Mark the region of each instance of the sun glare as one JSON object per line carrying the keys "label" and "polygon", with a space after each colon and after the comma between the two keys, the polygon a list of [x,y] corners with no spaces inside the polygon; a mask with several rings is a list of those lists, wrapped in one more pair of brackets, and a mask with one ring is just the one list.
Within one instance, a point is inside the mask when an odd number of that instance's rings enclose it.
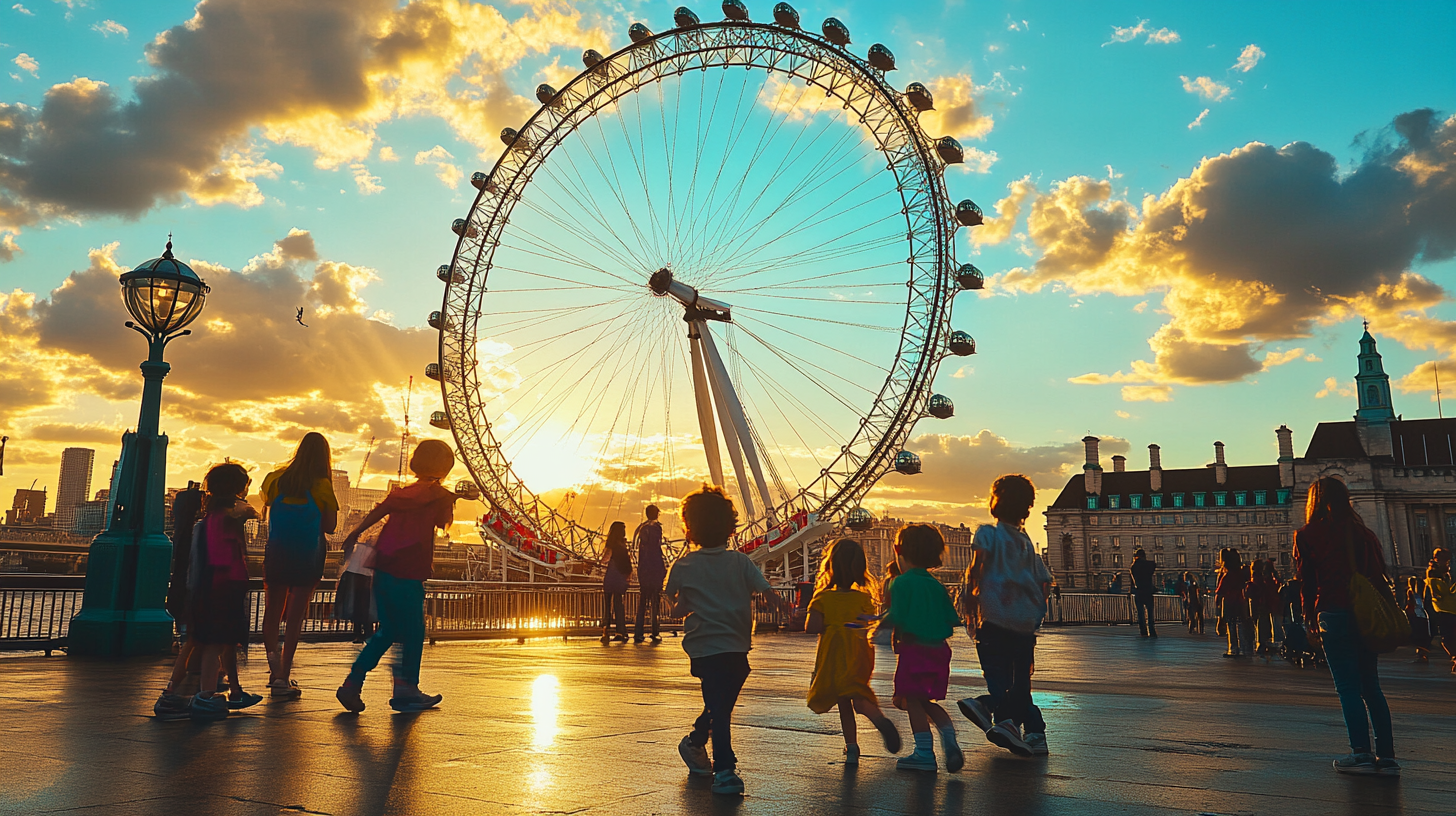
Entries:
{"label": "sun glare", "polygon": [[534,727],[533,749],[544,750],[552,746],[559,731],[557,724],[559,705],[559,680],[553,675],[540,675],[533,681],[532,688],[531,711]]}

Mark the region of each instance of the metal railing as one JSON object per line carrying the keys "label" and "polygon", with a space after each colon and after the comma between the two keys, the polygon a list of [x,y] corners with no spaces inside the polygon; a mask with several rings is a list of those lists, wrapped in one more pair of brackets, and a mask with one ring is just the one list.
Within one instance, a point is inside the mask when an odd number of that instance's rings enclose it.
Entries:
{"label": "metal railing", "polygon": [[[598,587],[522,587],[477,583],[432,581],[426,583],[425,610],[428,640],[517,638],[598,634],[602,629],[604,594]],[[25,581],[5,580],[16,585],[0,588],[0,650],[52,651],[65,646],[70,620],[81,609],[84,581],[72,576],[28,576]],[[1048,603],[1047,625],[1117,625],[1135,622],[1135,606],[1129,595],[1064,593]],[[335,592],[333,581],[325,581],[316,589],[303,622],[303,638],[310,641],[343,640],[355,637],[353,622],[334,618]],[[254,580],[250,595],[250,631],[253,642],[261,641],[265,597],[261,582]],[[1181,620],[1181,603],[1175,596],[1157,595],[1153,606],[1156,621],[1173,622]],[[759,627],[769,629],[786,626],[791,616],[772,610],[761,600],[755,603],[754,618]],[[664,602],[659,624],[662,632],[681,632],[682,624]],[[634,589],[625,595],[626,620],[634,622],[641,595]],[[1205,617],[1211,627],[1215,618],[1213,598],[1205,597]],[[779,594],[791,603],[797,598],[793,589],[779,589]],[[950,588],[953,599],[957,588]]]}

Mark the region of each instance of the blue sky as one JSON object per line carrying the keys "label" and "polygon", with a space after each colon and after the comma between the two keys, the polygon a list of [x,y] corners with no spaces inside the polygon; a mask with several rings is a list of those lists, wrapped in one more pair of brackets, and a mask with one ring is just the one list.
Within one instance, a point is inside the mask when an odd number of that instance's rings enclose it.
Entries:
{"label": "blue sky", "polygon": [[[1200,467],[1222,439],[1234,464],[1273,461],[1275,426],[1289,424],[1301,451],[1317,421],[1348,419],[1360,314],[1370,317],[1406,417],[1436,414],[1416,367],[1452,356],[1453,214],[1455,103],[1456,9],[1451,5],[1077,3],[918,3],[911,15],[883,3],[796,4],[808,30],[832,13],[852,29],[855,53],[884,41],[899,59],[891,84],[925,81],[937,92],[937,124],[980,153],[977,167],[946,172],[951,198],[972,197],[988,211],[1019,194],[1019,214],[978,245],[960,233],[956,253],[993,277],[985,297],[960,296],[953,322],[978,338],[979,355],[945,360],[935,386],[958,406],[953,420],[923,420],[910,447],[924,452],[927,473],[912,480],[891,475],[869,505],[890,513],[954,521],[979,519],[988,480],[1002,470],[1022,470],[1054,489],[1080,460],[1080,436],[1115,437],[1103,454],[1122,451],[1139,467],[1156,441],[1167,467]],[[347,41],[309,44],[287,3],[123,3],[29,1],[1,10],[0,229],[12,258],[0,265],[11,376],[41,382],[0,399],[0,423],[13,440],[2,489],[53,481],[60,447],[92,444],[109,463],[116,431],[135,422],[130,382],[143,350],[125,331],[110,275],[159,254],[167,232],[216,287],[205,318],[223,321],[177,349],[164,427],[173,434],[176,479],[228,454],[267,468],[311,422],[329,428],[342,465],[355,472],[368,438],[394,435],[397,390],[431,358],[434,342],[423,322],[441,301],[433,271],[454,249],[448,222],[466,213],[476,191],[454,174],[489,168],[501,150],[496,132],[529,116],[537,82],[561,83],[579,67],[581,48],[622,48],[630,22],[668,29],[674,4],[503,4],[498,8],[428,0],[409,10],[391,3],[317,4],[312,24],[399,30],[430,12],[455,26],[437,50],[391,66],[374,50],[350,64]],[[163,182],[166,150],[154,155],[104,127],[94,129],[84,185],[55,165],[60,136],[37,125],[54,85],[80,89],[89,111],[118,112],[135,101],[135,78],[165,75],[173,96],[146,109],[187,114],[164,122],[177,153],[202,168]],[[1260,155],[1313,185],[1303,199],[1288,185],[1265,196],[1289,198],[1261,232],[1216,209],[1256,201]],[[148,43],[197,14],[200,47],[178,47],[148,62]],[[1176,244],[1148,207],[1202,221],[1198,249]],[[339,58],[328,69],[366,89],[350,97],[349,81],[292,80],[310,51]],[[1428,108],[1426,149],[1391,131],[1395,117]],[[293,308],[303,302],[332,321],[304,340],[290,334]],[[1403,211],[1436,213],[1417,225],[1353,235],[1349,223],[1374,224]],[[1350,262],[1335,271],[1299,268],[1328,244]],[[1332,157],[1336,169],[1322,172],[1318,154],[1276,151],[1298,141]],[[347,374],[278,371],[349,361]],[[1404,191],[1375,182],[1389,172],[1406,174]],[[107,83],[116,100],[106,101],[80,78]],[[199,87],[217,94],[199,103],[182,92]],[[229,185],[208,187],[209,161]],[[438,408],[439,396],[420,389],[419,404]],[[754,2],[749,10],[767,20],[771,3]],[[278,41],[244,47],[264,30]],[[1262,290],[1262,311],[1241,298]],[[147,187],[134,197],[107,187]]]}

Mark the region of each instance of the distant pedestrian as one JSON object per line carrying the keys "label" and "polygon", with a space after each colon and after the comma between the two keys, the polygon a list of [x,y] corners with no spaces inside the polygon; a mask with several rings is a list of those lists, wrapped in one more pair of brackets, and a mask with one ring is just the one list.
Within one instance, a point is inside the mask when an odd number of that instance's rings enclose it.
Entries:
{"label": "distant pedestrian", "polygon": [[857,737],[856,711],[870,720],[881,734],[886,750],[895,755],[901,748],[901,738],[894,724],[882,713],[876,696],[869,686],[876,658],[868,640],[867,620],[876,617],[876,611],[864,550],[857,541],[845,538],[834,542],[824,552],[814,594],[810,602],[805,632],[819,635],[815,665],[808,696],[808,707],[820,715],[837,707],[845,745],[845,765],[858,765],[860,753]]}
{"label": "distant pedestrian", "polygon": [[427,695],[419,689],[421,660],[426,631],[424,614],[425,582],[432,575],[435,529],[448,529],[453,521],[456,495],[441,484],[454,466],[454,455],[447,443],[437,440],[424,440],[417,445],[408,464],[417,481],[391,491],[343,541],[346,558],[352,551],[364,531],[387,518],[375,544],[373,587],[379,626],[359,654],[335,696],[347,710],[357,713],[366,709],[360,695],[365,678],[394,643],[401,647],[393,670],[393,692],[388,705],[398,712],[420,712],[439,705],[443,695]]}
{"label": "distant pedestrian", "polygon": [[[1390,711],[1379,682],[1377,653],[1366,646],[1357,620],[1351,586],[1356,572],[1365,577],[1382,594],[1389,593],[1393,602],[1393,590],[1387,577],[1381,544],[1351,505],[1348,488],[1337,478],[1325,477],[1313,482],[1307,496],[1305,526],[1295,533],[1293,556],[1302,585],[1303,607],[1311,632],[1321,644],[1340,700],[1349,740],[1351,754],[1332,762],[1337,773],[1399,775],[1401,766],[1396,762]],[[1370,740],[1373,726],[1374,752]]]}
{"label": "distant pedestrian", "polygon": [[[270,672],[269,695],[293,700],[301,696],[301,688],[290,678],[293,660],[307,610],[324,569],[326,551],[325,536],[337,528],[339,504],[332,488],[330,446],[323,435],[312,431],[303,436],[289,465],[266,476],[261,487],[268,537],[264,555],[265,602],[263,636]],[[279,628],[286,616],[285,644],[279,650]]]}
{"label": "distant pedestrian", "polygon": [[651,621],[650,637],[653,643],[660,643],[660,614],[662,585],[667,571],[663,550],[663,538],[662,527],[659,521],[660,509],[655,505],[649,504],[645,509],[646,520],[637,527],[633,536],[637,546],[637,575],[639,594],[634,641],[640,643],[644,641],[646,616],[650,613]]}
{"label": "distant pedestrian", "polygon": [[1186,611],[1188,631],[1191,633],[1204,634],[1204,604],[1203,589],[1198,579],[1190,572],[1184,571],[1182,582],[1184,587],[1183,594],[1183,603]]}
{"label": "distant pedestrian", "polygon": [[965,764],[952,721],[937,701],[947,698],[951,649],[947,642],[961,620],[945,588],[928,570],[941,566],[945,543],[937,527],[926,524],[909,524],[899,530],[894,548],[903,571],[889,589],[889,607],[883,619],[892,629],[898,659],[894,679],[894,706],[908,712],[914,737],[914,752],[898,761],[898,769],[937,772],[937,764],[933,748],[932,724],[939,730],[947,771],[956,772]]}
{"label": "distant pedestrian", "polygon": [[1416,652],[1414,663],[1425,664],[1429,662],[1429,654],[1432,644],[1432,633],[1430,617],[1426,600],[1423,596],[1423,582],[1418,577],[1407,578],[1405,611],[1411,628],[1412,643]]}
{"label": "distant pedestrian", "polygon": [[[200,690],[184,704],[175,691],[186,672],[187,654],[179,654],[168,687],[153,710],[160,719],[179,719],[184,715],[194,720],[208,721],[226,718],[231,710],[248,707],[262,700],[261,696],[246,693],[237,678],[236,647],[247,642],[249,633],[249,577],[246,564],[244,522],[259,515],[244,500],[251,479],[240,464],[228,463],[212,467],[204,479],[205,491],[201,519],[195,525],[188,573],[189,641],[200,654]],[[219,685],[219,675],[232,676],[231,699]]]}
{"label": "distant pedestrian", "polygon": [[1107,591],[1110,594],[1115,595],[1119,595],[1123,594],[1123,585],[1122,576],[1120,573],[1115,575],[1109,583]]}
{"label": "distant pedestrian", "polygon": [[[700,680],[704,707],[692,730],[678,745],[679,754],[692,774],[713,774],[711,789],[714,794],[743,795],[745,785],[736,772],[737,760],[732,747],[731,719],[739,694],[751,671],[748,661],[753,629],[752,604],[755,596],[761,596],[770,607],[788,614],[793,606],[776,594],[757,566],[743,553],[726,548],[737,527],[737,509],[721,487],[706,486],[682,499],[681,511],[687,542],[696,548],[672,564],[664,592],[684,626],[683,647],[690,659],[690,674]],[[712,740],[711,764],[706,746]]]}
{"label": "distant pedestrian", "polygon": [[1185,572],[1181,573],[1176,573],[1176,577],[1172,585],[1172,594],[1179,600],[1180,616],[1180,622],[1186,626],[1189,622],[1189,609],[1187,601],[1187,596],[1188,582],[1185,577],[1188,573]]}
{"label": "distant pedestrian", "polygon": [[1218,607],[1218,628],[1221,634],[1226,634],[1228,647],[1224,657],[1237,658],[1252,653],[1251,637],[1247,637],[1247,607],[1244,591],[1247,580],[1247,572],[1239,552],[1233,548],[1224,548],[1220,553],[1220,563],[1215,595]]}
{"label": "distant pedestrian", "polygon": [[1157,638],[1154,610],[1154,597],[1156,590],[1154,579],[1156,564],[1148,558],[1143,548],[1136,548],[1129,570],[1131,579],[1133,600],[1136,606],[1136,612],[1141,637]]}
{"label": "distant pedestrian", "polygon": [[1456,586],[1452,580],[1452,570],[1450,550],[1439,548],[1434,552],[1426,573],[1425,590],[1430,602],[1432,628],[1440,636],[1443,649],[1451,660],[1451,672],[1456,675]]}
{"label": "distant pedestrian", "polygon": [[[603,582],[603,632],[600,642],[607,643],[613,640],[627,642],[627,626],[625,618],[625,599],[632,570],[631,557],[627,547],[625,523],[616,520],[610,525],[604,546],[603,559],[605,568]],[[616,634],[611,634],[615,620]]]}
{"label": "distant pedestrian", "polygon": [[990,512],[998,520],[996,525],[979,525],[973,537],[971,557],[960,591],[962,616],[969,635],[976,641],[978,658],[987,687],[987,695],[959,700],[958,708],[981,729],[990,742],[1021,756],[1047,755],[1046,722],[1032,698],[1031,681],[1035,659],[1036,631],[1044,620],[1053,579],[1024,528],[1035,499],[1035,486],[1023,475],[1008,475],[998,478],[991,487]]}
{"label": "distant pedestrian", "polygon": [[1279,584],[1271,561],[1257,558],[1250,567],[1250,578],[1244,590],[1251,623],[1255,633],[1254,654],[1267,657],[1276,651],[1274,640],[1273,617],[1278,610]]}

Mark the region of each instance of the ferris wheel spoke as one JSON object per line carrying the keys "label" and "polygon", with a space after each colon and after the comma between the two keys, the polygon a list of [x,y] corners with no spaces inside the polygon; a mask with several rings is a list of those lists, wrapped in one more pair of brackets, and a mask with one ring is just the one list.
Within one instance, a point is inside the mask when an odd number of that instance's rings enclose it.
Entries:
{"label": "ferris wheel spoke", "polygon": [[[894,261],[885,263],[853,268],[788,280],[780,284],[768,284],[739,288],[716,287],[714,291],[723,294],[747,293],[765,289],[785,290],[822,289],[838,288],[824,284],[806,285],[809,281],[821,281],[863,272],[903,266],[903,261]],[[905,280],[861,283],[857,282],[841,284],[838,286],[905,286]]]}
{"label": "ferris wheel spoke", "polygon": [[613,253],[624,267],[635,269],[648,269],[651,263],[643,258],[620,237],[621,230],[612,225],[605,211],[601,208],[597,196],[593,194],[573,162],[562,162],[563,166],[571,170],[572,174],[576,177],[570,185],[555,176],[547,165],[547,177],[555,182],[584,210],[602,227],[606,234],[625,252],[631,263],[623,262],[621,256]]}
{"label": "ferris wheel spoke", "polygon": [[501,246],[511,251],[521,252],[598,273],[634,286],[636,282],[628,281],[620,276],[567,252],[558,246],[553,246],[541,243],[522,233],[518,233],[516,237],[538,251],[502,242]]}
{"label": "ferris wheel spoke", "polygon": [[[860,391],[871,398],[877,396],[876,392],[865,387],[861,384],[827,368],[811,362],[806,358],[798,358],[797,363],[792,362],[795,358],[789,356],[776,347],[746,328],[742,328],[744,333],[759,343],[781,360],[806,376],[810,376],[799,366],[802,364],[838,381],[849,387]],[[822,389],[833,395],[849,408],[854,409],[849,403],[843,402],[838,390],[830,388],[811,376],[812,381]]]}
{"label": "ferris wheel spoke", "polygon": [[902,326],[891,327],[837,320],[800,314],[786,313],[757,308],[735,307],[735,314],[746,311],[756,314],[768,315],[790,319],[803,320],[833,325],[837,325],[883,332],[898,333],[902,331]]}
{"label": "ferris wheel spoke", "polygon": [[[715,225],[726,220],[738,220],[734,215],[748,180],[761,159],[770,153],[770,147],[788,120],[787,116],[779,117],[779,110],[786,92],[792,85],[786,82],[781,85],[770,113],[765,119],[764,125],[750,154],[738,183],[732,185],[732,195],[718,206],[709,210],[705,223]],[[801,90],[795,106],[801,101],[804,94]]]}
{"label": "ferris wheel spoke", "polygon": [[[624,257],[604,242],[590,244],[574,231],[576,224],[556,213],[529,202],[523,202],[529,209],[554,223],[564,234],[573,236],[580,242],[588,245],[589,249],[611,258],[624,268],[644,268],[630,256]],[[626,283],[633,283],[626,278],[596,266],[598,271]],[[553,204],[558,203],[543,193]],[[566,252],[557,245],[558,251]]]}
{"label": "ferris wheel spoke", "polygon": [[[886,215],[878,222],[867,225],[856,225],[837,236],[783,255],[725,267],[719,273],[724,276],[712,283],[714,291],[727,292],[726,285],[739,282],[751,276],[768,271],[780,271],[818,264],[828,261],[898,245],[904,238],[899,234],[889,234],[848,244],[836,243],[879,223],[897,219],[896,215]],[[880,266],[905,266],[904,259]],[[848,274],[858,270],[846,270],[827,274],[833,275]]]}
{"label": "ferris wheel spoke", "polygon": [[[890,195],[896,195],[895,191],[889,190],[858,203],[832,212],[828,215],[821,218],[817,217],[839,201],[832,199],[791,228],[773,238],[744,251],[739,255],[740,263],[747,263],[759,253],[779,242],[820,226],[834,219],[847,215]],[[844,234],[852,234],[888,220],[902,216],[897,212],[882,216],[867,224],[855,227]],[[868,178],[852,189],[857,189],[871,180]]]}
{"label": "ferris wheel spoke", "polygon": [[[731,161],[742,136],[743,128],[739,123],[740,114],[743,110],[744,92],[749,83],[745,83],[740,87],[729,127],[726,131],[729,135],[722,159],[714,173],[713,181],[705,196],[706,201],[712,202],[723,177],[723,171]],[[693,223],[689,230],[690,246],[699,246],[701,242],[697,237],[702,229],[710,229],[712,225],[711,219],[706,216],[707,207],[692,206],[690,209],[693,214]],[[748,113],[752,111],[754,103],[750,103]]]}
{"label": "ferris wheel spoke", "polygon": [[762,329],[770,329],[788,334],[795,338],[856,361],[870,367],[875,373],[884,373],[884,365],[876,364],[850,353],[842,348],[837,348],[792,331],[776,323],[752,321]]}
{"label": "ferris wheel spoke", "polygon": [[[632,311],[630,307],[607,319],[593,325],[602,327],[600,331],[582,347],[575,347],[551,362],[522,377],[516,386],[517,395],[504,408],[502,412],[507,413],[514,411],[520,401],[539,388],[544,388],[554,396],[555,385],[561,381],[560,372],[571,371],[571,366],[565,364],[581,359],[583,349],[593,348],[616,323]],[[523,360],[517,358],[513,363],[518,367]],[[610,349],[603,355],[602,360],[610,353]],[[540,386],[534,385],[535,380],[541,382]],[[527,354],[535,354],[534,350]]]}
{"label": "ferris wheel spoke", "polygon": [[[823,409],[817,410],[810,407],[797,397],[796,390],[781,382],[762,367],[749,360],[740,357],[741,364],[752,373],[764,387],[753,390],[757,393],[782,396],[797,408],[806,420],[821,430],[831,439],[837,433],[834,427],[828,424],[821,415]],[[770,400],[777,405],[777,397],[769,396]]]}
{"label": "ferris wheel spoke", "polygon": [[607,166],[612,171],[609,179],[596,153],[591,148],[590,141],[584,138],[578,142],[601,176],[607,189],[617,201],[621,212],[625,216],[632,231],[640,246],[645,250],[649,248],[649,241],[632,214],[633,207],[628,204],[622,192],[625,188],[616,170],[616,164],[612,160],[611,139],[607,136],[605,128],[601,124],[599,117],[594,116],[590,119],[595,126],[608,159]]}

